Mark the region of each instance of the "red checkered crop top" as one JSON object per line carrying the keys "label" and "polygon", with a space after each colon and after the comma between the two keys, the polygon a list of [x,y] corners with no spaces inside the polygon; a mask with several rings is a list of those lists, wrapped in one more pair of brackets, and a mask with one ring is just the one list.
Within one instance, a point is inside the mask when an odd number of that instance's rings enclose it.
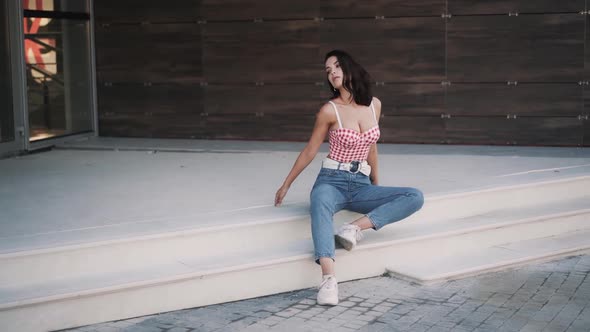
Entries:
{"label": "red checkered crop top", "polygon": [[372,110],[376,125],[364,132],[360,132],[356,130],[348,128],[343,128],[341,120],[335,103],[329,101],[332,105],[336,114],[339,125],[339,128],[329,132],[329,153],[328,158],[341,162],[346,163],[353,161],[363,161],[367,160],[371,145],[377,142],[380,136],[380,131],[373,103],[369,104]]}

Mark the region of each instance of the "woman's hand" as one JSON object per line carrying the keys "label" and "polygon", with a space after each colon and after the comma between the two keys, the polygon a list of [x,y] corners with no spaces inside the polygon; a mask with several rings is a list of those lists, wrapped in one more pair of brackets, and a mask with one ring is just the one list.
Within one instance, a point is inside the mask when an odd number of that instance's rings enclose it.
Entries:
{"label": "woman's hand", "polygon": [[280,206],[289,189],[290,188],[284,185],[280,187],[276,193],[275,198],[275,206]]}

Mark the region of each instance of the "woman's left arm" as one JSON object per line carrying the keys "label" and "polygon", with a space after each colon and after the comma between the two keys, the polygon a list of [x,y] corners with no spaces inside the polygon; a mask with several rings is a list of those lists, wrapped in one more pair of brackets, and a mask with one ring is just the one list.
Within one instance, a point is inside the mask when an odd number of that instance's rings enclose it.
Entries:
{"label": "woman's left arm", "polygon": [[[371,146],[367,160],[367,161],[371,167],[371,171],[370,178],[372,185],[378,185],[378,155],[377,142]],[[377,121],[378,122],[380,118],[381,110],[381,102],[378,98],[374,97],[373,100]]]}

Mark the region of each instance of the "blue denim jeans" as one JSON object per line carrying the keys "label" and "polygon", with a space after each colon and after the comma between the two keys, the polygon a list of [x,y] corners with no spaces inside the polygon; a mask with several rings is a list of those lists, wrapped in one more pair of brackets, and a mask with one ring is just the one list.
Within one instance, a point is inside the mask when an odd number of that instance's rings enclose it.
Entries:
{"label": "blue denim jeans", "polygon": [[352,173],[342,170],[322,168],[317,178],[310,195],[310,205],[312,234],[314,245],[316,263],[322,257],[329,257],[334,259],[335,245],[333,222],[333,215],[340,210],[345,209],[363,214],[369,218],[375,230],[378,230],[384,226],[406,218],[421,208],[424,202],[423,195],[418,189],[406,187],[387,187],[372,185],[368,176],[361,173]]}

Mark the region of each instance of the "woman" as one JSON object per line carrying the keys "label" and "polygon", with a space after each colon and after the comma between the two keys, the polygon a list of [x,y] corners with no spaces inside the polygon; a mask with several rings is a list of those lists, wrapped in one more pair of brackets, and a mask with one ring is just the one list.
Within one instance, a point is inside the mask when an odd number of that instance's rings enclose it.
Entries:
{"label": "woman", "polygon": [[377,230],[386,225],[403,219],[419,210],[423,204],[423,195],[419,190],[412,188],[382,187],[378,185],[377,148],[376,143],[380,135],[378,123],[381,111],[381,102],[372,96],[369,74],[344,51],[335,50],[328,53],[325,58],[325,66],[328,83],[333,93],[332,99],[321,108],[317,115],[315,124],[310,140],[296,160],[290,172],[275,195],[275,205],[280,206],[290,186],[297,177],[314,158],[327,135],[329,139],[330,153],[324,161],[310,195],[312,232],[316,263],[320,264],[323,277],[318,291],[317,302],[321,305],[336,305],[338,301],[338,287],[334,272],[335,250],[333,222],[333,215],[340,210],[345,209],[364,214],[362,217],[340,228],[336,234],[336,239],[347,250],[353,249],[361,238],[361,231],[371,228]]}

